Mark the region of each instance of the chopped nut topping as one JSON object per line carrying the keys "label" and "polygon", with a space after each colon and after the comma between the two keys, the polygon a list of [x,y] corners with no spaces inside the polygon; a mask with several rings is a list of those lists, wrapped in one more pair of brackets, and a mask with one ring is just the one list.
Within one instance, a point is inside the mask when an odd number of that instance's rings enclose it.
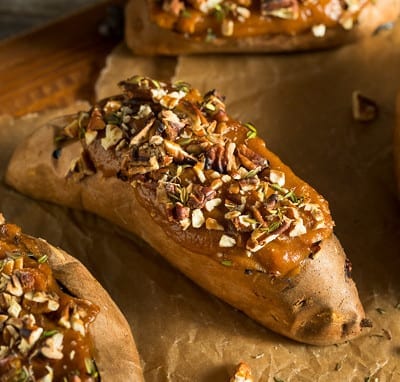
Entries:
{"label": "chopped nut topping", "polygon": [[269,176],[271,183],[277,184],[281,187],[283,187],[285,184],[285,174],[281,171],[274,170],[270,170],[270,174]]}
{"label": "chopped nut topping", "polygon": [[233,238],[227,235],[223,234],[220,239],[219,244],[220,247],[224,247],[227,248],[235,246],[236,242],[237,241]]}
{"label": "chopped nut topping", "polygon": [[[221,39],[228,39],[233,36],[239,38],[251,38],[262,35],[280,35],[295,36],[303,33],[312,32],[316,38],[324,38],[327,28],[342,26],[346,29],[351,29],[357,22],[359,14],[370,2],[362,0],[330,0],[319,6],[315,0],[306,1],[292,0],[261,0],[256,2],[251,0],[160,0],[153,3],[155,9],[152,15],[156,23],[160,28],[169,29],[188,37],[192,37],[196,42],[200,39],[206,42],[215,42],[217,47]],[[177,101],[164,92],[164,84],[156,82],[157,86],[149,80],[144,78],[137,82],[152,93],[152,98],[166,108],[174,108]],[[187,91],[189,87],[185,85],[181,88],[171,89],[170,94],[183,89]],[[219,108],[215,109],[211,102],[209,112],[218,112]],[[255,133],[251,132],[249,137],[253,137]],[[173,104],[169,103],[172,98]],[[323,20],[324,24],[319,23]]]}
{"label": "chopped nut topping", "polygon": [[205,209],[209,212],[213,211],[215,207],[219,206],[222,202],[222,199],[220,198],[215,198],[210,200],[205,203]]}
{"label": "chopped nut topping", "polygon": [[[62,292],[52,275],[51,270],[47,262],[48,253],[36,253],[38,249],[32,246],[30,239],[26,242],[25,236],[21,234],[19,228],[10,224],[5,224],[4,217],[0,223],[0,265],[2,269],[0,276],[0,327],[2,331],[0,350],[0,374],[8,380],[41,381],[64,380],[71,372],[80,374],[79,381],[93,382],[99,380],[95,374],[87,374],[86,367],[86,358],[90,353],[90,344],[86,337],[86,327],[94,318],[97,313],[97,308],[84,300],[74,298]],[[81,355],[75,358],[68,367],[56,364],[64,358],[64,351],[72,352],[78,344]],[[68,334],[68,342],[64,340],[64,333]],[[112,107],[112,103],[107,106]]]}
{"label": "chopped nut topping", "polygon": [[233,35],[234,27],[234,23],[232,20],[224,19],[221,25],[221,32],[223,36],[231,36]]}
{"label": "chopped nut topping", "polygon": [[[269,155],[257,134],[257,128],[250,123],[241,123],[230,118],[226,111],[224,99],[215,89],[203,95],[185,83],[165,83],[142,77],[134,77],[120,83],[125,93],[117,97],[118,102],[112,107],[112,114],[105,109],[106,101],[93,108],[85,124],[80,125],[84,133],[88,131],[88,121],[101,115],[107,126],[85,147],[85,152],[94,162],[103,163],[101,155],[113,156],[114,174],[154,200],[154,214],[165,214],[169,222],[182,232],[205,229],[212,231],[221,231],[222,237],[215,232],[209,232],[210,243],[225,248],[224,256],[246,256],[251,253],[254,269],[261,270],[268,268],[266,256],[275,256],[277,246],[301,236],[304,259],[309,255],[313,243],[330,232],[333,224],[329,216],[328,208],[323,199],[315,196],[311,190],[295,179],[283,167],[269,164]],[[117,143],[112,139],[113,144],[102,146],[108,154],[102,154],[97,141],[106,139],[111,129],[118,129]],[[71,320],[69,315],[61,315],[60,326],[71,327]],[[235,12],[245,17],[246,12],[238,7],[246,7],[235,2]],[[276,0],[263,3],[266,8],[278,3],[283,4]],[[221,0],[219,12],[226,12],[226,3]],[[285,1],[289,7],[296,8],[297,2]],[[277,163],[272,155],[270,163]],[[297,195],[298,189],[306,195]],[[234,11],[229,9],[229,15]],[[230,16],[224,20],[231,20]]]}
{"label": "chopped nut topping", "polygon": [[86,130],[85,137],[86,145],[90,145],[95,139],[96,138],[98,133],[97,130],[88,130],[87,132]]}
{"label": "chopped nut topping", "polygon": [[205,220],[203,213],[201,209],[194,209],[192,213],[192,226],[195,228],[199,228],[204,224]]}
{"label": "chopped nut topping", "polygon": [[264,16],[271,16],[284,19],[297,19],[299,15],[299,6],[297,0],[261,0],[261,14]]}
{"label": "chopped nut topping", "polygon": [[312,27],[312,32],[315,37],[319,37],[320,38],[325,36],[326,30],[326,26],[323,24],[317,24]]}
{"label": "chopped nut topping", "polygon": [[117,145],[122,138],[123,138],[123,134],[122,130],[118,127],[114,125],[107,125],[106,128],[106,133],[105,137],[101,139],[101,144],[105,150],[107,150],[111,147]]}
{"label": "chopped nut topping", "polygon": [[63,350],[63,334],[61,333],[56,333],[51,337],[46,340],[43,347],[41,349],[41,353],[46,357],[52,359],[62,359],[63,357],[62,348]]}

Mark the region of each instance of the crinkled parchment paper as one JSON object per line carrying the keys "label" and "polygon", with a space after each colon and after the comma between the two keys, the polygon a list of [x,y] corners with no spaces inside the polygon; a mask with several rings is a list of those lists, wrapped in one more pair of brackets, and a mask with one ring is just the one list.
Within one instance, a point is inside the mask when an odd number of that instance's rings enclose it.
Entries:
{"label": "crinkled parchment paper", "polygon": [[[106,69],[96,87],[99,98],[119,92],[114,83],[133,74],[151,75],[162,79],[173,78],[190,82],[204,91],[217,87],[227,98],[228,109],[232,115],[255,124],[259,133],[273,150],[303,178],[320,191],[329,201],[336,224],[336,232],[353,264],[353,276],[359,288],[361,299],[374,326],[368,334],[351,342],[329,347],[306,346],[286,339],[265,329],[234,309],[203,291],[171,267],[149,247],[138,239],[94,216],[31,200],[1,185],[0,190],[0,207],[9,219],[21,225],[29,233],[44,237],[82,260],[110,293],[126,315],[131,324],[143,363],[146,381],[176,381],[225,382],[236,363],[246,361],[252,368],[256,381],[400,381],[400,229],[400,212],[395,193],[392,158],[392,131],[394,124],[394,100],[396,91],[400,88],[400,27],[392,33],[383,33],[359,44],[331,51],[294,55],[262,56],[224,56],[182,57],[171,59],[134,57],[124,46],[118,47],[108,60]],[[50,116],[44,115],[21,120],[0,119],[0,137],[1,175],[13,147],[27,132]],[[364,124],[353,121],[351,115],[351,95],[353,90],[359,90],[379,103],[380,112],[376,121]]]}

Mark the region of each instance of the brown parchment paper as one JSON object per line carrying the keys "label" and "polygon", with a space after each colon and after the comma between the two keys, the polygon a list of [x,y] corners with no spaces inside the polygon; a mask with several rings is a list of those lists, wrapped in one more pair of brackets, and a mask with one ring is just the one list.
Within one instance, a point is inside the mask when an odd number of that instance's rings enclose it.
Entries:
{"label": "brown parchment paper", "polygon": [[[30,200],[0,184],[0,208],[8,219],[20,224],[28,233],[44,237],[83,261],[114,298],[130,322],[142,360],[146,381],[226,381],[236,362],[245,361],[252,367],[255,381],[400,381],[400,214],[395,192],[392,159],[392,136],[395,92],[400,88],[400,27],[392,33],[384,33],[358,44],[331,51],[292,55],[264,56],[224,56],[180,57],[176,59],[134,57],[124,46],[118,47],[110,57],[96,88],[99,99],[119,91],[114,83],[132,74],[152,75],[162,79],[173,78],[190,82],[204,91],[217,87],[227,97],[228,109],[233,116],[254,123],[271,148],[302,177],[320,191],[329,201],[336,224],[336,232],[353,264],[353,275],[359,288],[361,299],[374,326],[368,334],[351,342],[329,347],[306,346],[286,339],[269,331],[199,288],[171,267],[142,241],[92,215]],[[6,117],[0,118],[0,177],[4,174],[5,164],[13,148],[20,139],[45,120],[54,116],[54,112],[17,120]],[[351,119],[351,94],[356,88],[376,100],[380,108],[378,119],[374,123],[360,124]]]}

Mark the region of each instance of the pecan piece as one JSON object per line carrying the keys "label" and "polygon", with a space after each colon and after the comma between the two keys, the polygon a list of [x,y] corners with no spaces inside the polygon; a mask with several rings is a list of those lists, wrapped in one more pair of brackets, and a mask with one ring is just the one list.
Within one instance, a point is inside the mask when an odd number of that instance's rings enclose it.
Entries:
{"label": "pecan piece", "polygon": [[297,0],[261,0],[261,16],[271,16],[283,19],[288,19],[293,20],[299,18],[299,6]]}
{"label": "pecan piece", "polygon": [[204,207],[206,202],[213,199],[217,192],[210,187],[198,185],[194,185],[193,192],[190,194],[189,199],[187,204],[189,208],[193,209],[200,208],[200,209]]}
{"label": "pecan piece", "polygon": [[223,146],[216,144],[211,147],[211,148],[207,150],[206,155],[205,166],[205,170],[212,169],[220,173],[224,173],[226,171],[227,163],[228,163],[227,159],[225,155],[225,149]]}
{"label": "pecan piece", "polygon": [[162,7],[164,11],[171,14],[175,16],[179,16],[179,15],[185,8],[183,1],[179,0],[164,0],[163,5],[163,7]]}
{"label": "pecan piece", "polygon": [[95,106],[91,114],[87,129],[90,130],[103,130],[106,126],[106,125],[103,119],[102,113],[99,107]]}
{"label": "pecan piece", "polygon": [[193,165],[197,162],[196,158],[191,155],[188,153],[178,144],[169,140],[165,139],[163,142],[166,152],[173,157],[176,163],[185,163]]}
{"label": "pecan piece", "polygon": [[172,141],[175,141],[178,136],[181,129],[185,127],[185,122],[181,121],[180,119],[173,111],[169,110],[162,110],[161,115],[161,119],[164,126],[163,133],[166,138]]}
{"label": "pecan piece", "polygon": [[248,170],[253,170],[259,167],[261,171],[262,170],[268,167],[269,167],[269,163],[267,159],[258,154],[243,144],[242,144],[238,146],[238,156],[243,166]]}
{"label": "pecan piece", "polygon": [[174,207],[173,210],[173,215],[176,220],[180,221],[185,219],[189,217],[190,213],[190,208],[183,205],[182,203],[178,202],[177,202]]}

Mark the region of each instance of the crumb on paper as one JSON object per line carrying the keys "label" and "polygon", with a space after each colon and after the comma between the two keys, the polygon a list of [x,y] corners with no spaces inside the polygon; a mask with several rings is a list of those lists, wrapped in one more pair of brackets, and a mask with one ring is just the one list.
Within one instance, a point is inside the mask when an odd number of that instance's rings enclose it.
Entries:
{"label": "crumb on paper", "polygon": [[244,362],[240,362],[236,367],[233,375],[230,379],[229,382],[254,382],[251,371],[250,367],[245,363]]}

